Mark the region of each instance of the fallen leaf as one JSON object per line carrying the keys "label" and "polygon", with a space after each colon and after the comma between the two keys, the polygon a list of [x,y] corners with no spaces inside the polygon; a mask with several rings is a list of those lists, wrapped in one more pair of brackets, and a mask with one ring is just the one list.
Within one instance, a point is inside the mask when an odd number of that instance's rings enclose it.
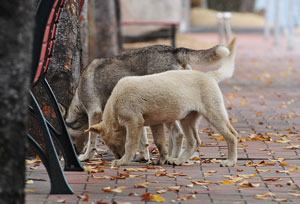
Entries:
{"label": "fallen leaf", "polygon": [[146,183],[134,184],[135,189],[136,188],[148,188],[150,184],[149,182],[144,182]]}
{"label": "fallen leaf", "polygon": [[287,185],[290,186],[293,184],[293,180],[292,182],[291,180],[287,182]]}
{"label": "fallen leaf", "polygon": [[141,194],[142,200],[143,201],[147,202],[151,200],[151,201],[160,202],[165,202],[165,198],[159,195],[155,194],[148,193],[144,193],[142,196]]}
{"label": "fallen leaf", "polygon": [[300,168],[297,166],[294,167],[289,169],[288,171],[290,172],[294,172],[298,170]]}
{"label": "fallen leaf", "polygon": [[226,185],[233,185],[236,183],[234,181],[230,180],[225,180],[221,182],[221,184]]}
{"label": "fallen leaf", "polygon": [[267,200],[269,197],[274,196],[275,196],[275,194],[270,192],[266,192],[268,193],[264,193],[263,195],[256,194],[255,193],[254,198],[263,200]]}
{"label": "fallen leaf", "polygon": [[286,198],[275,198],[277,199],[272,199],[273,201],[280,202],[287,202],[289,200]]}
{"label": "fallen leaf", "polygon": [[30,179],[31,180],[28,180],[27,179],[26,184],[33,184],[34,182],[34,181]]}
{"label": "fallen leaf", "polygon": [[111,187],[106,187],[102,189],[104,192],[116,193],[120,193],[124,191],[126,188],[125,186],[121,186],[114,189],[109,188]]}
{"label": "fallen leaf", "polygon": [[263,181],[268,181],[273,182],[283,180],[280,178],[269,178],[267,179],[263,179]]}
{"label": "fallen leaf", "polygon": [[132,204],[129,202],[125,202],[113,201],[112,204]]}
{"label": "fallen leaf", "polygon": [[272,170],[270,169],[257,169],[258,172],[270,172]]}
{"label": "fallen leaf", "polygon": [[131,172],[146,172],[147,170],[147,168],[127,168],[125,169],[124,170],[124,171]]}
{"label": "fallen leaf", "polygon": [[284,149],[293,150],[299,149],[300,145],[293,145],[289,146],[283,147]]}
{"label": "fallen leaf", "polygon": [[156,191],[158,194],[163,194],[167,192],[167,190],[164,189]]}
{"label": "fallen leaf", "polygon": [[295,197],[299,197],[300,199],[300,194],[298,193],[289,193],[287,194],[291,195]]}
{"label": "fallen leaf", "polygon": [[192,188],[194,185],[193,183],[189,184],[185,186],[188,187]]}
{"label": "fallen leaf", "polygon": [[254,188],[252,187],[258,187],[261,185],[259,183],[255,184],[247,181],[245,181],[239,185],[242,187],[246,187],[245,188],[250,187]]}
{"label": "fallen leaf", "polygon": [[85,193],[82,200],[84,202],[88,202],[89,200],[89,195],[86,193]]}
{"label": "fallen leaf", "polygon": [[260,161],[262,162],[258,163],[249,162],[244,165],[248,167],[252,166],[256,166],[260,167],[265,166],[273,166],[276,164],[274,162],[270,163],[270,162]]}
{"label": "fallen leaf", "polygon": [[169,189],[167,190],[172,191],[179,191],[181,187],[182,186],[171,186],[167,188]]}
{"label": "fallen leaf", "polygon": [[110,179],[110,177],[108,176],[98,176],[94,174],[92,174],[92,178],[97,179]]}
{"label": "fallen leaf", "polygon": [[248,146],[249,145],[238,145],[237,149],[240,150],[246,149]]}
{"label": "fallen leaf", "polygon": [[156,194],[152,194],[151,196],[151,200],[155,202],[165,202],[165,198],[162,196]]}
{"label": "fallen leaf", "polygon": [[135,193],[132,192],[127,195],[129,196],[139,196],[137,195],[139,194]]}
{"label": "fallen leaf", "polygon": [[192,184],[197,185],[203,185],[214,184],[214,182],[201,180],[199,181],[192,181]]}
{"label": "fallen leaf", "polygon": [[283,166],[288,166],[289,164],[290,163],[283,162],[278,165]]}
{"label": "fallen leaf", "polygon": [[64,199],[61,199],[56,201],[59,203],[66,203],[68,201]]}
{"label": "fallen leaf", "polygon": [[190,199],[196,199],[196,196],[194,195],[190,195],[188,196],[184,196],[177,199],[179,201],[184,201]]}
{"label": "fallen leaf", "polygon": [[41,163],[41,160],[39,156],[37,154],[35,158],[36,159],[29,160],[25,160],[25,164],[33,164],[33,163],[37,164]]}

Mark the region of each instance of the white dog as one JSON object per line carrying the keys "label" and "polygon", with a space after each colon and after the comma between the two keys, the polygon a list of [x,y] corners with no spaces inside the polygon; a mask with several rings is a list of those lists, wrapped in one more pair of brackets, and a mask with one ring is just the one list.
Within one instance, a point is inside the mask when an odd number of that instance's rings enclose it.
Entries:
{"label": "white dog", "polygon": [[[204,73],[199,71],[191,71],[179,70],[144,76],[136,76],[126,77],[120,80],[113,90],[104,110],[102,122],[89,128],[87,131],[91,131],[100,133],[106,144],[113,152],[116,158],[113,162],[113,166],[127,165],[133,158],[138,147],[141,133],[144,126],[150,126],[153,135],[154,141],[160,153],[160,158],[154,163],[163,164],[167,161],[172,164],[181,165],[190,158],[200,144],[197,126],[199,120],[202,116],[224,136],[228,146],[228,159],[221,163],[222,166],[235,166],[237,159],[237,133],[231,125],[225,108],[221,91],[217,83],[232,76],[234,70],[235,52],[235,38],[226,47],[222,47],[228,56],[221,61],[222,64],[220,69]],[[179,120],[186,138],[187,146],[181,155],[177,158],[168,158],[163,123],[169,122]]]}

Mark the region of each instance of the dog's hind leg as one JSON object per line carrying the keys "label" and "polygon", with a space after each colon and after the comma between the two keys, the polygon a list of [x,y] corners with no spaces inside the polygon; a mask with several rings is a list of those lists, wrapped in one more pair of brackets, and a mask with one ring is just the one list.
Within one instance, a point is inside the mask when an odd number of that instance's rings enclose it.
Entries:
{"label": "dog's hind leg", "polygon": [[150,126],[153,136],[154,142],[156,145],[159,151],[160,155],[159,159],[155,161],[153,161],[153,163],[158,165],[162,165],[167,161],[168,157],[168,153],[166,147],[166,140],[164,132],[164,128],[163,124],[158,124],[160,125],[156,125]]}
{"label": "dog's hind leg", "polygon": [[186,137],[186,147],[182,154],[177,158],[170,158],[168,159],[168,163],[176,165],[180,165],[187,161],[192,155],[200,144],[201,142],[198,133],[198,129],[197,124],[198,126],[198,120],[200,116],[201,115],[197,112],[191,112],[191,113],[187,115],[184,119],[180,120],[181,126]]}
{"label": "dog's hind leg", "polygon": [[118,160],[114,160],[112,163],[113,166],[117,166],[128,165],[133,158],[138,148],[140,137],[142,133],[144,122],[144,120],[142,116],[138,117],[134,116],[126,116],[126,120],[122,121],[127,121],[123,123],[126,128],[126,136],[125,149],[125,153],[122,157],[122,158]]}
{"label": "dog's hind leg", "polygon": [[[79,155],[79,160],[82,161],[90,160],[94,157],[96,149],[97,135],[97,134],[93,132],[89,132],[88,142],[87,144],[87,148],[84,154]],[[91,113],[88,113],[89,127],[98,123],[101,121],[102,113],[101,111],[95,111]]]}
{"label": "dog's hind leg", "polygon": [[169,133],[168,142],[168,153],[169,157],[176,158],[178,158],[182,148],[183,135],[184,136],[181,128],[178,121],[173,121],[175,122],[164,123],[165,127],[167,128]]}
{"label": "dog's hind leg", "polygon": [[146,127],[144,127],[142,131],[142,132],[139,144],[139,154],[136,155],[135,161],[139,161],[140,162],[144,161],[145,162],[149,161],[150,158],[148,146],[149,146],[147,135]]}
{"label": "dog's hind leg", "polygon": [[221,162],[221,166],[235,166],[237,161],[237,133],[232,126],[229,121],[226,113],[225,106],[222,111],[215,111],[219,108],[215,108],[213,112],[209,114],[208,120],[219,132],[225,139],[227,143],[228,147],[228,159]]}

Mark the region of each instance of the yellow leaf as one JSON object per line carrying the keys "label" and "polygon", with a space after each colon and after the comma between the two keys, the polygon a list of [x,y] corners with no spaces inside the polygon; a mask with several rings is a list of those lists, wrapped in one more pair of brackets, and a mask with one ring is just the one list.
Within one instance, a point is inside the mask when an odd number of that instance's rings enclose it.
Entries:
{"label": "yellow leaf", "polygon": [[221,184],[226,185],[233,185],[236,183],[234,181],[228,180],[224,180],[224,182],[223,180]]}
{"label": "yellow leaf", "polygon": [[236,94],[232,93],[231,92],[228,96],[229,99],[235,99],[236,98]]}
{"label": "yellow leaf", "polygon": [[294,167],[289,169],[288,171],[290,172],[294,172],[298,170],[300,168],[297,166]]}
{"label": "yellow leaf", "polygon": [[237,123],[238,121],[238,119],[232,118],[230,118],[231,123]]}
{"label": "yellow leaf", "polygon": [[165,202],[165,198],[159,195],[155,194],[151,194],[151,200],[157,202]]}
{"label": "yellow leaf", "polygon": [[259,183],[255,184],[245,181],[246,182],[241,183],[240,186],[243,187],[247,188],[248,187],[258,187],[261,185]]}
{"label": "yellow leaf", "polygon": [[290,163],[283,162],[279,164],[281,165],[279,166],[288,166],[289,164]]}
{"label": "yellow leaf", "polygon": [[258,112],[257,111],[256,116],[260,116],[262,113],[263,112]]}

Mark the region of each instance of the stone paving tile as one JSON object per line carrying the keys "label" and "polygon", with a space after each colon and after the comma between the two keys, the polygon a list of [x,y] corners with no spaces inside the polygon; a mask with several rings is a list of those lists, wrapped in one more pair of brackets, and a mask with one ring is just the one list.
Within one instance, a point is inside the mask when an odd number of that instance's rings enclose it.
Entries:
{"label": "stone paving tile", "polygon": [[[300,155],[300,133],[300,79],[300,61],[299,56],[300,48],[296,47],[294,51],[288,51],[283,48],[277,49],[269,42],[265,42],[260,35],[238,35],[238,51],[236,59],[236,69],[233,77],[221,83],[220,85],[231,122],[239,134],[238,153],[238,161],[236,167],[220,167],[219,160],[226,158],[227,146],[225,141],[215,139],[210,136],[218,132],[203,119],[199,125],[199,131],[202,144],[187,165],[179,166],[165,165],[136,172],[127,172],[126,170],[142,168],[147,164],[133,162],[128,166],[117,169],[110,169],[109,165],[105,164],[104,172],[95,173],[83,172],[65,172],[67,179],[75,193],[74,195],[49,195],[50,185],[49,178],[42,164],[29,164],[26,173],[28,179],[32,179],[34,183],[26,185],[26,190],[34,190],[26,193],[26,202],[31,204],[40,203],[60,203],[64,200],[68,203],[95,203],[99,201],[110,203],[145,203],[140,196],[146,193],[157,194],[157,190],[167,190],[164,194],[158,194],[166,199],[165,203],[220,203],[237,204],[300,203],[300,199],[288,193],[300,194],[300,166],[299,160]],[[121,193],[108,193],[101,190],[108,186],[112,189],[122,186],[127,188]],[[196,34],[189,34],[204,40],[217,41],[216,35]],[[255,194],[263,194],[270,192],[275,194],[263,200],[254,199]],[[102,159],[108,161],[114,159],[110,153],[101,150]],[[149,188],[135,188],[134,184],[144,183],[149,182]],[[123,174],[137,175],[138,177],[122,179],[116,178]],[[249,141],[251,136],[255,138],[261,136],[271,141],[265,141],[255,140]],[[179,191],[167,191],[170,186],[180,186]],[[89,202],[84,202],[79,196],[83,196],[89,194]],[[286,198],[288,202],[281,202],[273,199]],[[150,148],[155,148],[152,137],[150,140]],[[205,72],[212,68],[198,67]],[[106,149],[100,141],[99,148]],[[296,42],[300,42],[300,38],[295,38]],[[29,169],[29,166],[34,166],[34,169]],[[263,166],[265,162],[269,166]],[[146,203],[154,203],[152,200]],[[191,196],[195,196],[194,200]]]}

